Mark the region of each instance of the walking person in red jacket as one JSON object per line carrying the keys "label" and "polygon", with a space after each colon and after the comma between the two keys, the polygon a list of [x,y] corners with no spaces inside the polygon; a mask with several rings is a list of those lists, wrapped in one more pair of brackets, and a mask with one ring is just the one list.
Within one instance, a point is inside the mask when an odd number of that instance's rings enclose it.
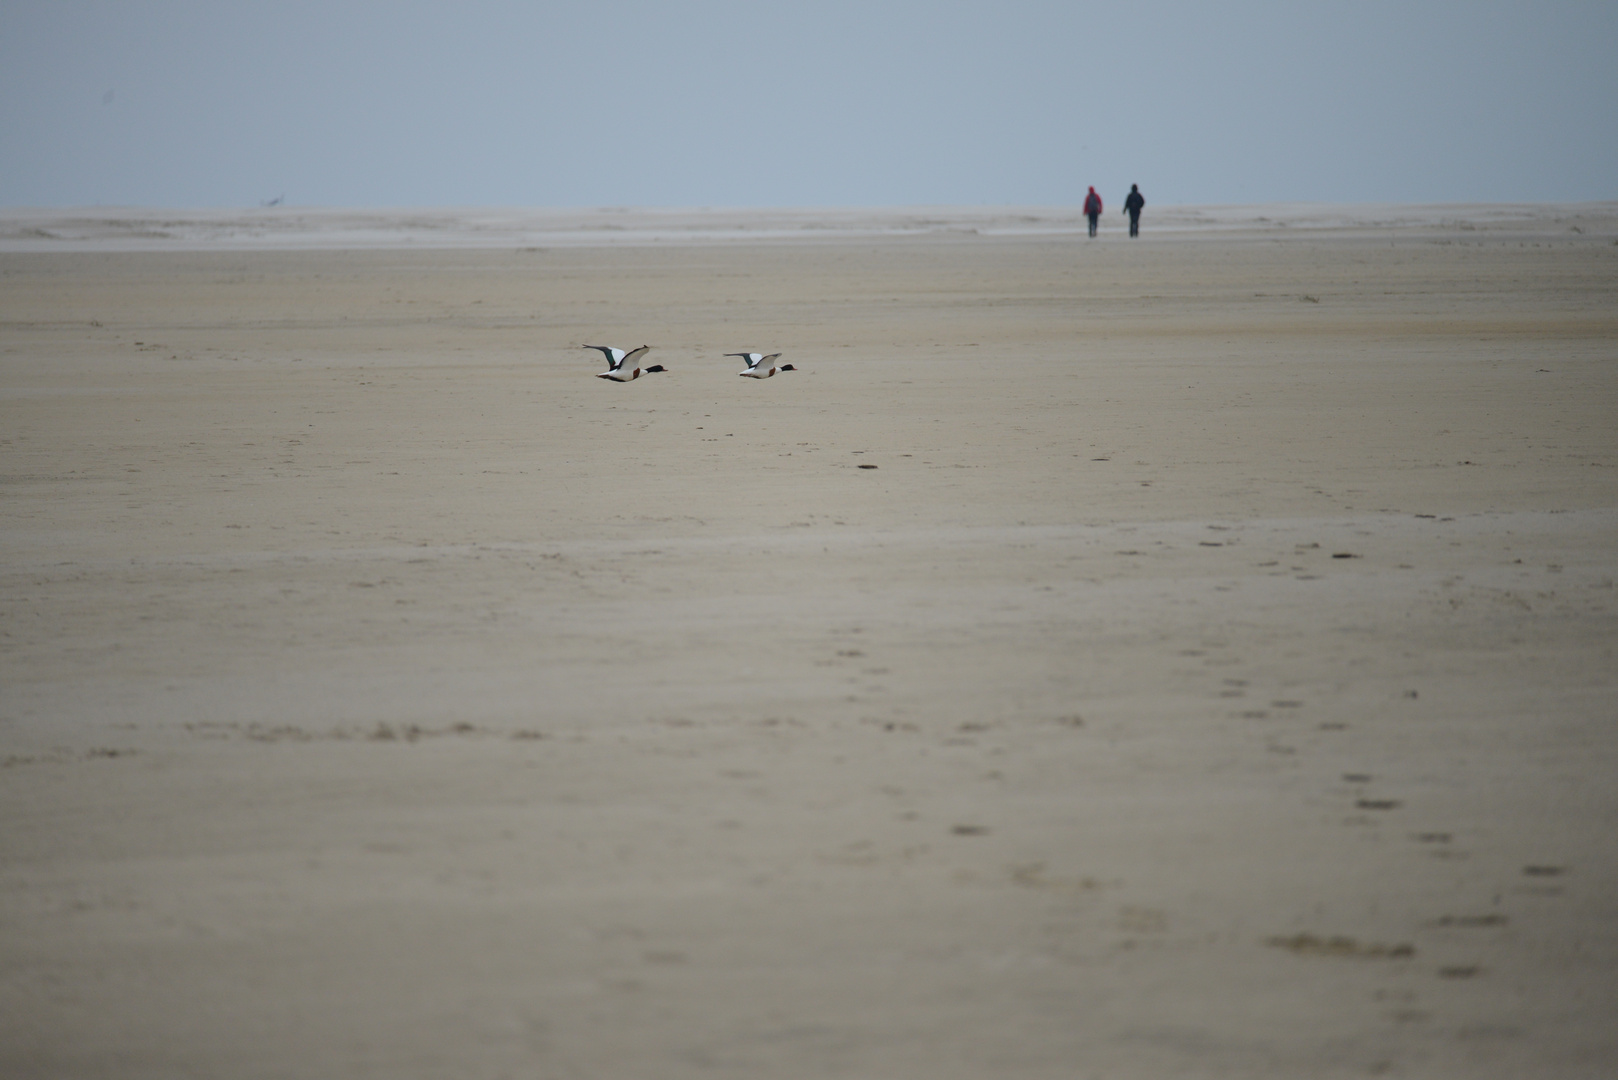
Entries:
{"label": "walking person in red jacket", "polygon": [[1089,236],[1094,238],[1097,234],[1098,220],[1102,212],[1103,207],[1102,200],[1094,187],[1090,185],[1088,194],[1083,205],[1083,212],[1088,217],[1089,225]]}

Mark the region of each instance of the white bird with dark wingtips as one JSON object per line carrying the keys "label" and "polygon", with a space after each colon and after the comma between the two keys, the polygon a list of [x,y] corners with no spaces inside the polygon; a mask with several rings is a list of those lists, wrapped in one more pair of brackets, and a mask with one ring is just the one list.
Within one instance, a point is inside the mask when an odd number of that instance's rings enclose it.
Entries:
{"label": "white bird with dark wingtips", "polygon": [[598,377],[620,382],[631,381],[643,375],[668,370],[661,365],[652,365],[641,369],[635,362],[651,348],[644,345],[628,352],[613,347],[584,345],[583,348],[600,351],[605,356],[609,366],[607,371],[599,374]]}
{"label": "white bird with dark wingtips", "polygon": [[760,379],[768,378],[779,372],[796,370],[793,365],[787,364],[776,366],[773,362],[783,354],[734,353],[724,355],[742,358],[746,364],[746,369],[738,374],[745,377]]}

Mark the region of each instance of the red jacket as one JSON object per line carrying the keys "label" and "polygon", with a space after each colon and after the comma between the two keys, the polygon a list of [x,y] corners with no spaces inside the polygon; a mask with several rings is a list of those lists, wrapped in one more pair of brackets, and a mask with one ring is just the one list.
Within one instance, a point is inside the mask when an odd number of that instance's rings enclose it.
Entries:
{"label": "red jacket", "polygon": [[1102,212],[1103,206],[1101,198],[1092,186],[1089,191],[1084,203],[1083,210],[1086,215],[1098,215]]}

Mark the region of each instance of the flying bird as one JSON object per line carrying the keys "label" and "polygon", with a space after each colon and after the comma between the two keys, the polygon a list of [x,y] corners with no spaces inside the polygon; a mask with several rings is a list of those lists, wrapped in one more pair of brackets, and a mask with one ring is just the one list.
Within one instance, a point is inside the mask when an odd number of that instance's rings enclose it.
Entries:
{"label": "flying bird", "polygon": [[636,363],[643,354],[650,350],[648,345],[627,352],[613,347],[584,345],[583,348],[600,351],[605,357],[609,366],[607,371],[599,373],[598,377],[620,382],[631,381],[643,375],[668,370],[661,365],[653,365],[643,368]]}
{"label": "flying bird", "polygon": [[773,363],[783,354],[734,353],[724,355],[742,358],[746,364],[746,369],[738,374],[745,377],[760,379],[769,378],[778,372],[796,370],[792,364],[786,364],[777,366]]}

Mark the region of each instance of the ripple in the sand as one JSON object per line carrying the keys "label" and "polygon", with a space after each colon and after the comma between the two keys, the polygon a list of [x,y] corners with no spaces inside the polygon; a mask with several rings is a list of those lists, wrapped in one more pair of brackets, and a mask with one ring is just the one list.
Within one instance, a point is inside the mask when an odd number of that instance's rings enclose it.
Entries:
{"label": "ripple in the sand", "polygon": [[1480,915],[1465,915],[1461,916],[1445,915],[1436,920],[1436,926],[1449,928],[1482,928],[1504,926],[1510,921],[1507,915],[1496,913]]}
{"label": "ripple in the sand", "polygon": [[1277,936],[1266,940],[1266,945],[1303,955],[1312,955],[1354,958],[1384,958],[1393,959],[1414,957],[1416,950],[1412,944],[1404,943],[1390,945],[1384,944],[1362,943],[1351,937],[1339,936],[1324,938],[1308,933],[1300,933],[1289,937]]}

